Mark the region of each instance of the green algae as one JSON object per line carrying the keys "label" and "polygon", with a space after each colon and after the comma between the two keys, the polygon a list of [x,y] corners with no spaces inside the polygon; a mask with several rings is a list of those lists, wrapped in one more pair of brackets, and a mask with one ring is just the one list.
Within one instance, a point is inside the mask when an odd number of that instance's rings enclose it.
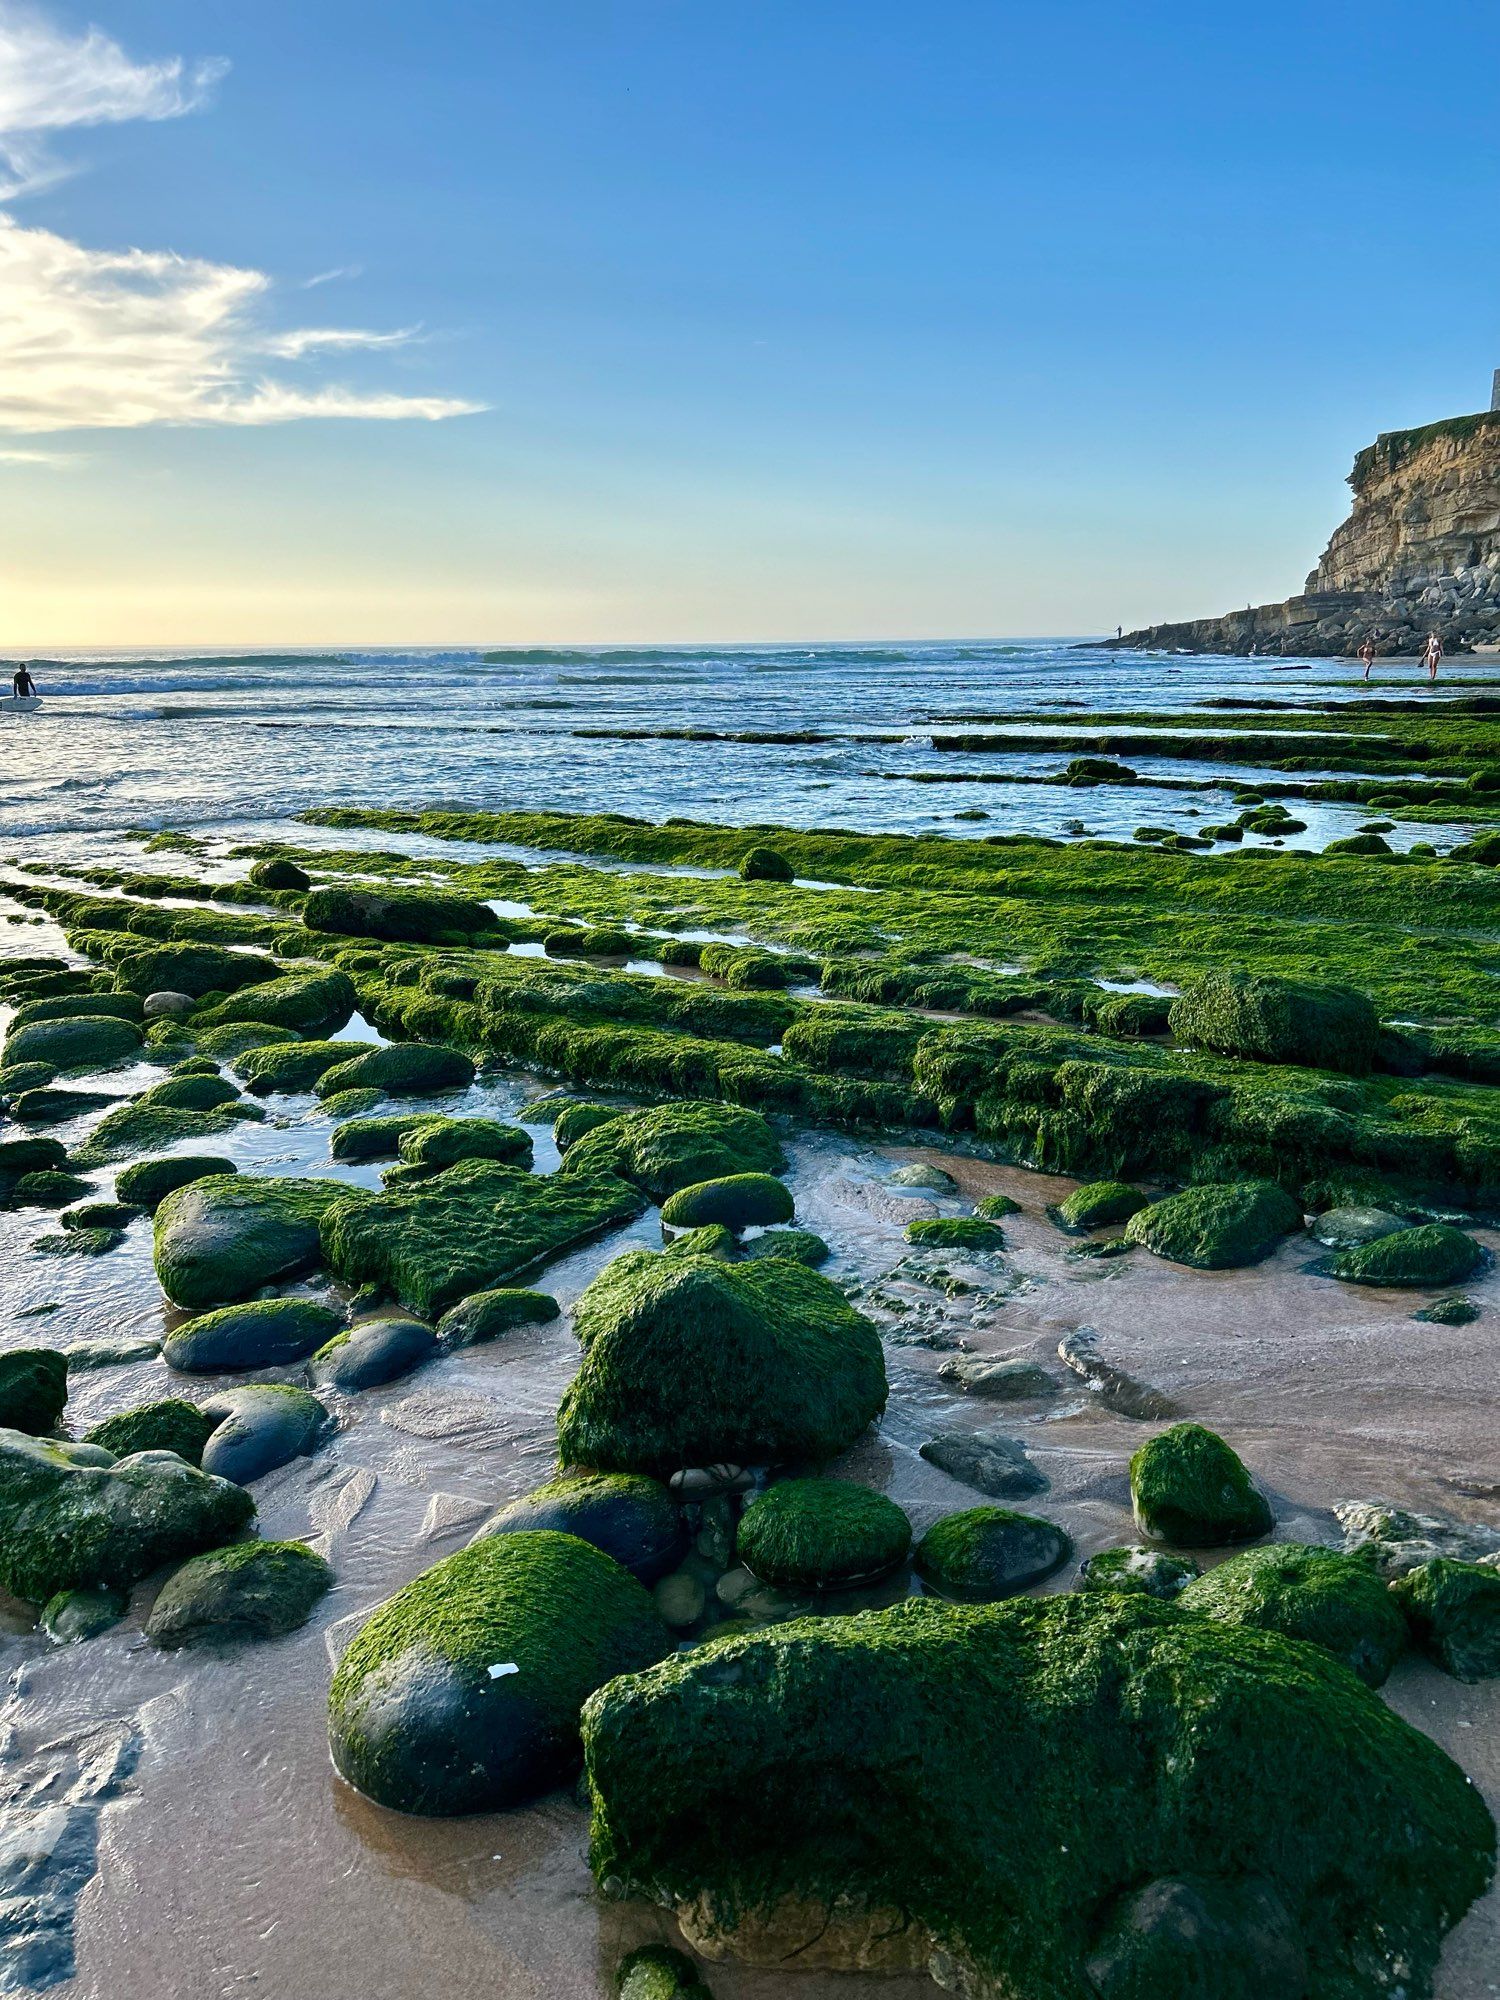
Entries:
{"label": "green algae", "polygon": [[217,1155],[176,1154],[133,1161],[116,1176],[116,1192],[122,1201],[154,1213],[170,1193],[195,1181],[233,1175],[237,1170],[234,1162]]}
{"label": "green algae", "polygon": [[146,1637],[163,1649],[205,1645],[217,1647],[276,1638],[302,1627],[334,1580],[334,1572],[325,1559],[301,1543],[252,1540],[209,1551],[192,1558],[169,1577],[158,1594],[145,1624]]}
{"label": "green algae", "polygon": [[1381,1687],[1406,1645],[1406,1628],[1397,1604],[1375,1567],[1372,1550],[1350,1554],[1300,1544],[1274,1544],[1238,1553],[1189,1583],[1178,1600],[1185,1610],[1237,1625],[1249,1625],[1324,1647],[1371,1687]]}
{"label": "green algae", "polygon": [[1113,1224],[1125,1222],[1148,1205],[1146,1196],[1138,1189],[1126,1183],[1104,1181],[1084,1184],[1057,1206],[1052,1218],[1064,1229],[1085,1233]]}
{"label": "green algae", "polygon": [[67,1401],[67,1358],[63,1352],[44,1348],[19,1348],[0,1354],[0,1427],[34,1435],[51,1431],[59,1420]]}
{"label": "green algae", "polygon": [[604,1552],[643,1583],[652,1584],[676,1566],[687,1549],[687,1535],[680,1512],[669,1491],[657,1481],[639,1474],[585,1472],[554,1479],[502,1506],[476,1531],[475,1541],[490,1535],[547,1530],[574,1535]]}
{"label": "green algae", "polygon": [[171,1451],[193,1467],[199,1465],[205,1443],[216,1423],[195,1405],[182,1399],[171,1398],[149,1403],[102,1421],[85,1433],[85,1441],[102,1447],[120,1458],[139,1451]]}
{"label": "green algae", "polygon": [[462,1087],[472,1082],[476,1068],[468,1057],[455,1049],[412,1043],[375,1047],[325,1071],[315,1086],[317,1096],[325,1099],[348,1090],[373,1087],[393,1096],[427,1095]]}
{"label": "green algae", "polygon": [[786,1165],[782,1149],[766,1121],[756,1112],[711,1103],[686,1102],[621,1114],[580,1137],[568,1149],[562,1169],[564,1174],[606,1172],[621,1175],[658,1199],[706,1182],[748,1174],[775,1175]]}
{"label": "green algae", "polygon": [[1195,1186],[1135,1212],[1125,1226],[1128,1240],[1141,1244],[1165,1260],[1204,1270],[1240,1267],[1258,1262],[1269,1254],[1283,1237],[1302,1226],[1302,1211],[1284,1190],[1269,1181]]}
{"label": "green algae", "polygon": [[1350,988],[1317,985],[1280,978],[1219,971],[1196,982],[1171,1004],[1168,1023],[1177,1040],[1225,1055],[1361,1074],[1373,1065],[1379,1023],[1368,997]]}
{"label": "green algae", "polygon": [[830,1479],[793,1479],[777,1483],[749,1503],[737,1527],[735,1546],[736,1557],[762,1581],[791,1590],[844,1588],[885,1575],[905,1560],[911,1544],[911,1526],[902,1510],[883,1495],[845,1481]]}
{"label": "green algae", "polygon": [[157,1278],[169,1298],[179,1306],[192,1309],[239,1302],[266,1286],[314,1268],[321,1256],[319,1224],[332,1208],[353,1211],[364,1198],[361,1192],[335,1182],[237,1175],[201,1178],[172,1192],[160,1203],[155,1216],[154,1259]]}
{"label": "green algae", "polygon": [[1500,1571],[1489,1565],[1464,1562],[1443,1557],[1418,1565],[1394,1581],[1389,1588],[1408,1619],[1415,1643],[1446,1672],[1468,1683],[1500,1675]]}
{"label": "green algae", "polygon": [[662,1205],[662,1221],[672,1227],[694,1228],[717,1224],[736,1231],[755,1226],[766,1226],[791,1222],[795,1211],[792,1195],[783,1182],[768,1173],[744,1173],[692,1184],[677,1190]]}
{"label": "green algae", "polygon": [[1412,1288],[1447,1287],[1462,1283],[1485,1263],[1485,1253],[1479,1244],[1464,1232],[1445,1224],[1429,1224],[1397,1231],[1340,1253],[1328,1263],[1330,1274],[1347,1282],[1370,1286]]}
{"label": "green algae", "polygon": [[1212,1547],[1256,1539],[1269,1532],[1273,1524],[1271,1509],[1239,1458],[1223,1439],[1199,1424],[1187,1422],[1175,1425],[1142,1445],[1130,1459],[1131,1500],[1138,1528],[1149,1538],[1184,1548]]}

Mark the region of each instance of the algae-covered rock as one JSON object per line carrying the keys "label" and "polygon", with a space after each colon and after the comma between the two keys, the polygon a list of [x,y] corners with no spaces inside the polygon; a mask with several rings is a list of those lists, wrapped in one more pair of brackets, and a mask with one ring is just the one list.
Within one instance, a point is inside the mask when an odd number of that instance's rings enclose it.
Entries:
{"label": "algae-covered rock", "polygon": [[1463,1682],[1472,1682],[1500,1675],[1500,1570],[1489,1563],[1472,1563],[1441,1557],[1412,1568],[1390,1584],[1390,1591],[1407,1617],[1416,1644],[1444,1670]]}
{"label": "algae-covered rock", "polygon": [[263,1287],[303,1273],[317,1264],[321,1255],[319,1225],[331,1210],[352,1211],[360,1205],[360,1192],[331,1181],[237,1175],[199,1180],[176,1190],[159,1205],[155,1221],[154,1254],[157,1278],[170,1299],[188,1309],[242,1301]]}
{"label": "algae-covered rock", "polygon": [[139,1205],[103,1200],[82,1203],[62,1212],[58,1218],[63,1230],[123,1230],[146,1213]]}
{"label": "algae-covered rock", "polygon": [[437,1121],[437,1115],[429,1112],[354,1117],[339,1125],[330,1137],[330,1154],[335,1161],[357,1163],[379,1158],[394,1158],[398,1155],[402,1138]]}
{"label": "algae-covered rock", "polygon": [[443,1816],[500,1810],[520,1804],[566,1780],[579,1761],[579,1713],[589,1694],[618,1675],[636,1673],[666,1655],[673,1642],[643,1586],[609,1557],[576,1536],[538,1531],[488,1536],[425,1571],[378,1610],[346,1649],[329,1692],[329,1740],[335,1767],[345,1779],[379,1804],[404,1812]]}
{"label": "algae-covered rock", "polygon": [[140,1451],[170,1451],[194,1467],[200,1463],[204,1445],[214,1426],[214,1420],[193,1404],[183,1399],[169,1398],[146,1404],[105,1420],[86,1431],[85,1441],[102,1447],[120,1458]]}
{"label": "algae-covered rock", "polygon": [[182,1140],[213,1141],[240,1122],[263,1120],[263,1110],[243,1099],[221,1079],[187,1077],[158,1084],[105,1116],[76,1155],[81,1164],[95,1167],[134,1153],[155,1153]]}
{"label": "algae-covered rock", "polygon": [[15,1183],[9,1196],[9,1205],[15,1208],[62,1209],[94,1191],[94,1184],[73,1173],[57,1170],[45,1170],[22,1175]]}
{"label": "algae-covered rock", "polygon": [[169,1194],[196,1181],[234,1175],[237,1170],[233,1162],[220,1156],[188,1154],[143,1159],[124,1167],[116,1177],[116,1192],[121,1200],[154,1213]]}
{"label": "algae-covered rock", "polygon": [[233,950],[217,945],[189,942],[144,943],[115,964],[116,983],[121,989],[141,996],[160,991],[182,992],[197,1000],[214,993],[228,994],[258,983],[276,980],[280,969],[274,960],[258,952]]}
{"label": "algae-covered rock", "polygon": [[741,1253],[745,1259],[786,1258],[815,1269],[827,1262],[832,1253],[830,1247],[822,1237],[809,1230],[792,1228],[777,1228],[768,1230],[744,1243]]}
{"label": "algae-covered rock", "polygon": [[1133,1510],[1138,1527],[1148,1537],[1182,1547],[1211,1547],[1255,1539],[1269,1532],[1273,1522],[1271,1509],[1238,1456],[1224,1440],[1201,1425],[1189,1422],[1176,1424],[1139,1447],[1129,1462]]}
{"label": "algae-covered rock", "polygon": [[164,1650],[196,1645],[223,1646],[280,1637],[304,1625],[335,1576],[327,1561],[299,1542],[245,1541],[199,1555],[183,1565],[163,1584],[145,1624],[146,1636]]}
{"label": "algae-covered rock", "polygon": [[17,1123],[32,1126],[64,1123],[115,1102],[115,1097],[108,1093],[60,1087],[30,1088],[20,1093],[12,1103],[11,1114]]}
{"label": "algae-covered rock", "polygon": [[487,904],[459,896],[427,892],[325,886],[312,890],[302,906],[302,918],[309,930],[402,943],[425,943],[461,940],[495,929],[499,920]]}
{"label": "algae-covered rock", "polygon": [[43,1348],[22,1348],[0,1354],[0,1427],[35,1435],[51,1431],[61,1418],[67,1399],[67,1356],[60,1351]]}
{"label": "algae-covered rock", "polygon": [[597,1127],[622,1114],[622,1105],[590,1101],[565,1101],[561,1105],[553,1122],[553,1134],[560,1152],[566,1152],[571,1145]]}
{"label": "algae-covered rock", "polygon": [[534,1146],[530,1135],[518,1126],[492,1119],[476,1117],[472,1118],[435,1118],[403,1132],[398,1139],[398,1153],[403,1166],[412,1171],[436,1172],[465,1159],[485,1159],[530,1169]]}
{"label": "algae-covered rock", "polygon": [[[229,1021],[206,1027],[201,1014],[192,1026],[194,1045],[204,1054],[217,1059],[233,1061],[254,1049],[293,1044],[302,1039],[301,1034],[293,1028],[254,1021]],[[260,989],[251,988],[245,997]]]}
{"label": "algae-covered rock", "polygon": [[1410,1288],[1444,1287],[1460,1283],[1481,1267],[1486,1255],[1480,1245],[1463,1231],[1442,1223],[1403,1229],[1335,1256],[1327,1266],[1331,1275],[1344,1281],[1368,1286]]}
{"label": "algae-covered rock", "polygon": [[1450,1294],[1413,1313],[1411,1318],[1420,1322],[1448,1326],[1468,1325],[1482,1316],[1482,1309],[1474,1300],[1463,1294]]}
{"label": "algae-covered rock", "polygon": [[1008,1217],[1022,1212],[1021,1204],[1003,1193],[997,1193],[980,1199],[975,1205],[975,1214],[989,1221],[1002,1221]]}
{"label": "algae-covered rock", "polygon": [[564,1464],[669,1475],[684,1467],[825,1461],[854,1440],[886,1405],[885,1371],[878,1333],[831,1282],[803,1266],[782,1258],[732,1265],[711,1258],[634,1252],[615,1259],[579,1297],[573,1323],[584,1352],[583,1366],[564,1395],[558,1421],[560,1455]]}
{"label": "algae-covered rock", "polygon": [[1223,2000],[1303,2000],[1308,1991],[1308,1953],[1285,1902],[1270,1882],[1182,1875],[1156,1880],[1122,1897],[1106,1918],[1086,1961],[1087,1976],[1101,2000],[1161,2000],[1161,1996],[1199,1994]]}
{"label": "algae-covered rock", "polygon": [[793,1479],[777,1483],[749,1503],[738,1525],[734,1549],[739,1561],[763,1582],[793,1590],[846,1588],[883,1576],[904,1561],[911,1545],[911,1526],[903,1511],[883,1495],[846,1481],[830,1479]]}
{"label": "algae-covered rock", "polygon": [[574,1535],[603,1551],[645,1584],[653,1584],[679,1563],[687,1549],[687,1536],[678,1506],[665,1486],[643,1475],[620,1473],[581,1473],[557,1478],[502,1506],[483,1523],[473,1538],[535,1530],[550,1530]]}
{"label": "algae-covered rock", "polygon": [[[701,1951],[738,1950],[765,1964],[932,1966],[954,1991],[1081,1997],[1094,1990],[1086,1969],[1119,1924],[1121,1900],[1164,1878],[1202,1874],[1226,1890],[1262,1881],[1289,1914],[1317,1994],[1371,2000],[1427,1991],[1444,1934],[1488,1884],[1495,1830],[1478,1792],[1453,1761],[1330,1658],[1271,1633],[1227,1627],[1146,1598],[1101,1590],[970,1608],[918,1598],[852,1619],[806,1619],[689,1652],[602,1689],[585,1707],[583,1725],[593,1810],[591,1865],[612,1894],[644,1896],[673,1910]],[[1212,1961],[1199,1977],[1176,1976],[1146,1988],[1152,2000],[1291,2000],[1296,1988],[1219,1983]]]}
{"label": "algae-covered rock", "polygon": [[1175,1040],[1222,1055],[1363,1074],[1372,1066],[1379,1033],[1379,1019],[1368,997],[1354,989],[1230,971],[1214,971],[1196,982],[1172,1002],[1168,1021]]}
{"label": "algae-covered rock", "polygon": [[615,1990],[619,2000],[709,2000],[709,1990],[693,1962],[682,1953],[667,1945],[654,1944],[641,1947],[627,1954],[616,1969]]}
{"label": "algae-covered rock", "polygon": [[1071,1556],[1074,1545],[1066,1532],[1054,1523],[1002,1508],[984,1506],[942,1517],[929,1529],[917,1545],[913,1561],[924,1582],[944,1596],[967,1601],[989,1601],[1017,1593],[1055,1573]]}
{"label": "algae-covered rock", "polygon": [[1067,1230],[1085,1233],[1113,1224],[1125,1222],[1148,1205],[1147,1198],[1138,1188],[1117,1181],[1104,1181],[1083,1185],[1052,1211],[1054,1221]]}
{"label": "algae-covered rock", "polygon": [[782,1181],[766,1173],[745,1173],[683,1187],[666,1199],[662,1209],[662,1220],[671,1227],[693,1228],[717,1224],[733,1230],[791,1222],[794,1214],[793,1197]]}
{"label": "algae-covered rock", "polygon": [[43,1606],[38,1622],[41,1629],[53,1644],[61,1645],[85,1642],[118,1625],[127,1608],[128,1599],[125,1593],[110,1589],[89,1588],[60,1591]]}
{"label": "algae-covered rock", "polygon": [[1373,1561],[1366,1556],[1299,1544],[1276,1544],[1240,1552],[1192,1581],[1179,1598],[1184,1609],[1233,1624],[1248,1625],[1319,1645],[1341,1660],[1371,1688],[1382,1685],[1406,1645],[1405,1623]]}
{"label": "algae-covered rock", "polygon": [[350,1393],[382,1385],[407,1375],[439,1352],[434,1330],[422,1322],[406,1318],[386,1317],[359,1322],[337,1333],[313,1355],[309,1371],[313,1382]]}
{"label": "algae-covered rock", "polygon": [[1250,1265],[1268,1256],[1282,1237],[1302,1226],[1302,1215],[1296,1203],[1279,1186],[1266,1180],[1191,1186],[1133,1214],[1126,1226],[1127,1239],[1142,1244],[1162,1259],[1197,1269],[1220,1269]]}
{"label": "algae-covered rock", "polygon": [[312,1452],[329,1426],[327,1407],[307,1390],[285,1383],[241,1385],[221,1392],[202,1404],[203,1415],[215,1425],[201,1453],[203,1470],[245,1485],[295,1458]]}
{"label": "algae-covered rock", "polygon": [[0,1097],[13,1102],[22,1095],[52,1085],[58,1073],[53,1064],[39,1061],[7,1063],[0,1067]]}
{"label": "algae-covered rock", "polygon": [[233,1538],[253,1516],[255,1506],[243,1489],[199,1471],[171,1452],[141,1452],[116,1461],[100,1446],[61,1444],[0,1431],[0,1586],[26,1601],[42,1604],[62,1590],[91,1587],[126,1589],[166,1560],[179,1559]]}
{"label": "algae-covered rock", "polygon": [[906,1225],[905,1233],[908,1241],[919,1248],[973,1250],[996,1253],[1005,1247],[1005,1237],[999,1224],[976,1215],[958,1217],[931,1217],[915,1219]]}
{"label": "algae-covered rock", "polygon": [[19,1030],[35,1022],[91,1016],[108,1016],[138,1023],[142,1019],[143,1007],[138,995],[130,994],[82,991],[28,1000],[16,1007],[9,1024],[11,1031]]}
{"label": "algae-covered rock", "polygon": [[45,1062],[59,1071],[105,1068],[137,1057],[143,1042],[142,1029],[133,1022],[112,1016],[84,1015],[35,1021],[18,1029],[13,1027],[5,1039],[4,1052],[6,1064]]}
{"label": "algae-covered rock", "polygon": [[1407,1227],[1403,1218],[1386,1210],[1364,1205],[1349,1205],[1331,1208],[1317,1215],[1309,1226],[1309,1233],[1315,1241],[1329,1248],[1341,1251],[1356,1248],[1397,1232]]}
{"label": "algae-covered rock", "polygon": [[766,1120],[757,1112],[719,1103],[688,1100],[621,1114],[589,1132],[568,1147],[562,1170],[565,1174],[612,1172],[642,1188],[658,1201],[684,1188],[730,1176],[779,1173],[786,1164],[780,1145]]}
{"label": "algae-covered rock", "polygon": [[66,1163],[67,1151],[61,1142],[50,1138],[27,1137],[0,1141],[0,1188],[14,1184],[20,1177],[35,1172],[61,1169]]}
{"label": "algae-covered rock", "polygon": [[243,1301],[208,1312],[171,1332],[163,1344],[163,1357],[171,1368],[184,1373],[210,1373],[275,1367],[306,1358],[335,1336],[343,1326],[343,1314],[310,1298],[290,1297]]}
{"label": "algae-covered rock", "polygon": [[237,1067],[246,1080],[247,1088],[257,1095],[311,1091],[325,1072],[349,1061],[358,1054],[361,1044],[349,1041],[303,1041],[274,1043],[248,1051],[238,1059]]}
{"label": "algae-covered rock", "polygon": [[361,1118],[372,1111],[382,1100],[384,1093],[373,1087],[355,1087],[336,1091],[322,1101],[323,1114],[331,1119],[338,1120]]}
{"label": "algae-covered rock", "polygon": [[644,1204],[632,1188],[609,1174],[540,1176],[487,1160],[464,1160],[432,1178],[389,1189],[358,1204],[341,1205],[328,1215],[323,1244],[330,1266],[350,1284],[377,1284],[424,1318],[433,1319],[470,1294],[503,1285],[504,1281],[637,1215]]}
{"label": "algae-covered rock", "polygon": [[788,883],[794,880],[793,865],[777,850],[757,845],[748,850],[741,859],[738,872],[743,880]]}
{"label": "algae-covered rock", "polygon": [[442,1315],[436,1329],[439,1345],[445,1353],[500,1338],[519,1327],[549,1323],[559,1317],[561,1310],[556,1299],[544,1292],[521,1288],[500,1288],[470,1295]]}
{"label": "algae-covered rock", "polygon": [[269,856],[253,862],[247,877],[251,885],[272,891],[305,892],[311,887],[310,878],[303,869],[284,856]]}
{"label": "algae-covered rock", "polygon": [[402,1043],[378,1046],[326,1071],[315,1086],[316,1094],[324,1100],[352,1089],[376,1088],[391,1096],[421,1096],[461,1088],[472,1082],[476,1071],[471,1059],[457,1050],[437,1045]]}
{"label": "algae-covered rock", "polygon": [[1189,1558],[1173,1556],[1161,1550],[1136,1545],[1114,1547],[1096,1552],[1081,1565],[1076,1587],[1081,1590],[1105,1590],[1146,1595],[1164,1601],[1172,1601],[1199,1575],[1197,1565]]}

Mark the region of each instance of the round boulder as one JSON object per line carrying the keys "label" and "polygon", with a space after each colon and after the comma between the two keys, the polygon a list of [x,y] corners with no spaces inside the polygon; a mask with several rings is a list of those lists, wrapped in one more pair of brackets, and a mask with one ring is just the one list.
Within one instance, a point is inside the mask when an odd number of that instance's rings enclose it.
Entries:
{"label": "round boulder", "polygon": [[935,1523],[916,1546],[915,1565],[924,1582],[940,1594],[969,1602],[988,1601],[1013,1595],[1055,1573],[1072,1555],[1073,1544],[1068,1534],[1054,1523],[1001,1508],[983,1506],[944,1517]]}
{"label": "round boulder", "polygon": [[679,1510],[667,1488],[645,1475],[584,1473],[554,1480],[502,1506],[476,1531],[474,1542],[493,1535],[543,1529],[572,1534],[602,1550],[644,1583],[654,1583],[675,1567],[686,1551],[687,1537]]}
{"label": "round boulder", "polygon": [[307,1390],[286,1383],[246,1385],[228,1390],[205,1401],[201,1412],[214,1426],[204,1446],[201,1459],[203,1470],[243,1486],[298,1457],[312,1453],[330,1421],[325,1406]]}
{"label": "round boulder", "polygon": [[440,1352],[433,1328],[410,1318],[381,1318],[361,1322],[338,1333],[314,1354],[309,1371],[313,1382],[350,1393],[374,1387],[403,1377]]}
{"label": "round boulder", "polygon": [[192,996],[180,992],[162,990],[146,995],[142,1006],[143,1017],[148,1020],[181,1018],[191,1013],[196,1003]]}
{"label": "round boulder", "polygon": [[146,1635],[165,1650],[191,1645],[225,1645],[280,1637],[302,1626],[333,1581],[333,1571],[324,1559],[301,1543],[249,1541],[206,1552],[185,1563],[164,1584],[145,1623]]}
{"label": "round boulder", "polygon": [[846,1481],[830,1479],[794,1479],[775,1484],[748,1505],[738,1525],[735,1547],[737,1558],[760,1580],[787,1589],[836,1589],[856,1586],[887,1574],[905,1560],[911,1544],[911,1526],[902,1510],[885,1496]]}
{"label": "round boulder", "polygon": [[248,1301],[204,1314],[169,1335],[162,1349],[167,1365],[184,1373],[210,1373],[280,1366],[300,1360],[320,1349],[343,1327],[342,1314],[306,1297]]}

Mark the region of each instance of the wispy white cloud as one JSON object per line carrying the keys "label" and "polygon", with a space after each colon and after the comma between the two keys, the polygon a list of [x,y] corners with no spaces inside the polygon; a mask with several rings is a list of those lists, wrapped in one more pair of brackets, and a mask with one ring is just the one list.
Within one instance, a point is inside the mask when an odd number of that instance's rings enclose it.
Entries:
{"label": "wispy white cloud", "polygon": [[302,281],[300,288],[306,290],[313,289],[328,283],[340,280],[357,278],[363,274],[363,266],[355,265],[337,266],[318,273]]}
{"label": "wispy white cloud", "polygon": [[326,327],[301,329],[271,335],[265,342],[266,351],[281,358],[296,359],[317,351],[376,349],[404,346],[421,337],[421,329],[416,327],[386,331]]}
{"label": "wispy white cloud", "polygon": [[[467,399],[344,386],[293,386],[265,373],[267,360],[316,362],[321,356],[395,349],[420,337],[417,327],[382,331],[343,327],[272,329],[265,324],[272,283],[263,272],[162,251],[91,249],[47,229],[26,227],[0,209],[0,432],[27,435],[68,430],[173,425],[261,425],[310,418],[441,420],[484,408]],[[180,57],[138,64],[98,29],[70,37],[32,9],[0,0],[0,201],[31,191],[59,173],[45,151],[45,135],[67,128],[131,119],[167,119],[197,109],[228,65],[215,61],[189,65]],[[10,454],[10,464],[42,460]],[[330,270],[312,283],[347,274]]]}
{"label": "wispy white cloud", "polygon": [[15,465],[38,466],[54,469],[61,469],[77,462],[77,454],[41,450],[14,448],[0,448],[0,465]]}
{"label": "wispy white cloud", "polygon": [[143,64],[132,61],[115,41],[93,26],[80,36],[69,35],[32,8],[5,0],[0,5],[0,159],[6,170],[0,181],[0,198],[12,198],[50,183],[67,171],[51,157],[47,136],[63,129],[140,119],[159,120],[180,116],[201,106],[229,66],[218,58],[187,65],[180,56]]}

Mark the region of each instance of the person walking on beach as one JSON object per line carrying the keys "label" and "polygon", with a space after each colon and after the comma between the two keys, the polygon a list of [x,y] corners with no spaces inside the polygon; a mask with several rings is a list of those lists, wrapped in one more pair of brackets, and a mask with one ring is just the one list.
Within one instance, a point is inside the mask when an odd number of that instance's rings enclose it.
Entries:
{"label": "person walking on beach", "polygon": [[29,698],[37,695],[38,691],[35,683],[26,666],[23,664],[18,666],[13,675],[13,695],[18,698]]}
{"label": "person walking on beach", "polygon": [[1363,664],[1363,679],[1368,682],[1375,655],[1373,636],[1367,636],[1361,646],[1358,656]]}
{"label": "person walking on beach", "polygon": [[1435,682],[1439,663],[1443,656],[1443,647],[1439,634],[1433,630],[1428,636],[1423,657],[1423,662],[1427,669],[1430,683]]}

